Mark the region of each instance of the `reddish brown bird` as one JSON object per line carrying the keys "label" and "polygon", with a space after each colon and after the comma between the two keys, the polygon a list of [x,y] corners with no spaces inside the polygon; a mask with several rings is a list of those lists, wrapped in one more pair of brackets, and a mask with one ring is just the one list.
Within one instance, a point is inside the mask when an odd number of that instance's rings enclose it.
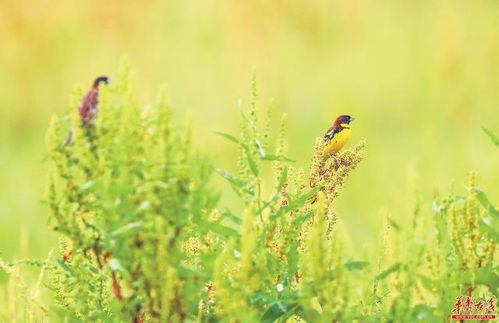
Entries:
{"label": "reddish brown bird", "polygon": [[[81,118],[82,124],[83,126],[87,126],[93,118],[94,118],[98,111],[99,95],[99,86],[104,83],[105,84],[109,84],[109,78],[106,76],[100,76],[95,79],[93,83],[91,88],[83,98],[78,107],[78,112]],[[71,145],[72,141],[73,132],[71,130],[66,140],[65,147]]]}
{"label": "reddish brown bird", "polygon": [[98,105],[99,85],[103,83],[108,84],[109,78],[105,76],[101,76],[96,78],[91,88],[84,97],[81,102],[78,108],[78,111],[80,115],[83,125],[86,125],[94,118],[98,111]]}

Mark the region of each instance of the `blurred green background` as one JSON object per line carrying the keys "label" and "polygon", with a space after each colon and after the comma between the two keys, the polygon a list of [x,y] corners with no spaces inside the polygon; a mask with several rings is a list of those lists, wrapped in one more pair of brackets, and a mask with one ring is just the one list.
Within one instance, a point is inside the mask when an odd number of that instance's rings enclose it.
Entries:
{"label": "blurred green background", "polygon": [[[77,83],[87,88],[95,76],[105,74],[114,77],[122,54],[127,54],[136,71],[141,103],[153,101],[159,84],[167,83],[177,119],[181,121],[189,114],[193,124],[194,146],[214,158],[216,166],[235,171],[236,147],[212,132],[219,131],[237,134],[239,122],[238,99],[247,105],[250,95],[251,72],[256,68],[260,107],[272,105],[272,116],[277,121],[282,113],[287,113],[290,155],[299,167],[308,165],[315,137],[322,135],[337,115],[347,113],[356,117],[351,143],[366,137],[368,146],[365,160],[350,178],[336,203],[338,213],[352,239],[354,248],[361,248],[380,238],[379,230],[385,213],[402,223],[413,207],[416,196],[420,195],[424,210],[430,212],[431,201],[436,192],[446,192],[454,179],[457,191],[463,191],[467,170],[477,170],[479,182],[494,202],[499,200],[499,153],[480,129],[481,124],[499,133],[499,2],[494,0],[477,1],[323,0],[236,1],[232,0],[173,1],[89,0],[84,1],[4,0],[0,2],[0,254],[4,258],[43,257],[56,243],[47,226],[47,210],[41,202],[45,186],[44,134],[51,115],[68,113],[69,94]],[[234,196],[222,180],[214,176],[213,185],[224,192],[222,203],[237,208]]]}

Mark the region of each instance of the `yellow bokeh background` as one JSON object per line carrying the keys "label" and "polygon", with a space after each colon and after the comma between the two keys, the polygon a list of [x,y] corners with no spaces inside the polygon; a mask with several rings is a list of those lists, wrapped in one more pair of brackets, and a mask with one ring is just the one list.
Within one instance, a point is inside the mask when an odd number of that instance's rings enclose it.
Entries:
{"label": "yellow bokeh background", "polygon": [[[366,137],[368,149],[364,161],[349,179],[335,206],[356,249],[379,239],[383,214],[403,224],[419,197],[424,212],[431,212],[431,202],[436,194],[445,194],[454,180],[456,191],[464,191],[465,175],[470,170],[476,170],[480,184],[494,202],[499,200],[499,153],[479,127],[485,126],[499,133],[499,4],[496,0],[473,1],[327,0],[251,1],[221,0],[121,1],[3,0],[0,6],[0,257],[43,257],[54,245],[55,237],[47,227],[47,208],[42,204],[46,173],[44,157],[44,135],[50,116],[69,112],[68,97],[75,85],[89,86],[95,76],[103,74],[113,77],[124,54],[128,56],[136,72],[140,99],[144,104],[153,100],[160,84],[167,84],[178,122],[188,116],[192,121],[195,147],[214,158],[215,166],[235,171],[236,148],[232,144],[215,135],[214,130],[237,134],[239,122],[238,100],[248,105],[252,70],[256,69],[259,104],[262,108],[272,105],[272,116],[277,125],[282,113],[287,115],[290,157],[296,159],[297,166],[307,167],[315,138],[322,135],[337,115],[347,113],[354,116],[352,143]],[[212,184],[224,193],[222,203],[237,209],[235,198],[223,181],[215,176]]]}

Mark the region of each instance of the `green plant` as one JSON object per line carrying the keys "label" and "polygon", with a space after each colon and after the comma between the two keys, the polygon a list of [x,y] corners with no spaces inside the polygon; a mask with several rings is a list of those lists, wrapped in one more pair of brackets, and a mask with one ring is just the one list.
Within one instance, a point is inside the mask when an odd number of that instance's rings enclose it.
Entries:
{"label": "green plant", "polygon": [[[256,85],[253,79],[252,96],[249,111],[242,113],[242,128],[240,138],[225,134],[219,133],[239,146],[238,176],[218,169],[244,201],[244,214],[240,237],[234,237],[225,251],[218,259],[214,285],[216,289],[214,311],[220,319],[252,322],[258,320],[269,322],[279,319],[283,320],[295,314],[310,321],[320,317],[326,321],[347,316],[341,308],[348,303],[348,291],[343,271],[361,268],[364,262],[346,263],[341,250],[341,242],[334,232],[336,217],[332,208],[332,203],[348,175],[363,158],[364,141],[334,157],[323,161],[321,138],[316,141],[310,170],[301,169],[290,166],[291,159],[285,157],[286,146],[284,120],[281,124],[279,135],[273,155],[268,133],[270,121],[268,117],[260,123],[256,99]],[[265,167],[272,167],[274,171],[273,184],[266,182],[262,174]],[[274,187],[265,197],[262,187]],[[232,214],[229,218],[238,218]]]}
{"label": "green plant", "polygon": [[423,215],[418,204],[414,212],[411,223],[405,229],[397,225],[396,229],[399,241],[396,245],[395,256],[397,260],[393,266],[385,270],[378,278],[387,279],[388,274],[392,276],[391,281],[385,282],[385,288],[390,291],[391,296],[384,305],[385,314],[393,320],[436,322],[449,319],[457,296],[471,296],[477,299],[483,299],[496,295],[499,278],[494,262],[497,234],[484,226],[487,218],[496,212],[482,191],[476,186],[474,174],[471,172],[467,196],[463,197],[452,192],[445,199],[436,199],[433,203],[434,214],[431,218]]}
{"label": "green plant", "polygon": [[[133,75],[125,62],[115,84],[101,88],[99,114],[92,127],[84,127],[74,112],[69,126],[74,132],[73,144],[67,147],[62,144],[64,135],[62,118],[54,117],[47,135],[47,144],[51,165],[48,197],[54,229],[61,234],[61,257],[56,259],[57,268],[51,284],[59,303],[71,319],[108,321],[132,318],[136,321],[148,320],[161,321],[179,321],[197,310],[199,295],[204,287],[204,275],[210,275],[210,263],[220,246],[216,241],[219,237],[209,232],[209,220],[217,198],[207,186],[211,168],[204,159],[190,151],[190,129],[172,125],[171,114],[165,91],[161,90],[154,104],[142,106],[136,101]],[[203,240],[202,275],[198,275],[196,268],[202,265],[197,264],[183,251],[191,238]],[[71,110],[75,110],[82,93],[78,90],[71,101]]]}
{"label": "green plant", "polygon": [[[255,84],[251,107],[243,125],[241,139],[223,135],[239,145],[240,152],[238,177],[218,169],[245,201],[244,217],[214,209],[217,199],[206,185],[211,169],[203,159],[190,152],[188,131],[171,125],[171,114],[164,92],[160,93],[157,103],[141,108],[135,98],[135,86],[128,65],[124,64],[116,84],[101,89],[99,115],[92,127],[82,126],[75,115],[69,125],[74,134],[73,144],[66,147],[61,144],[64,133],[61,118],[54,117],[47,135],[47,144],[51,165],[48,198],[55,230],[61,233],[61,257],[57,258],[51,286],[64,313],[73,319],[112,320],[126,319],[162,321],[167,320],[180,321],[197,316],[201,319],[235,319],[241,315],[242,306],[248,308],[243,320],[262,318],[266,320],[274,318],[273,309],[283,304],[298,308],[300,285],[300,258],[307,248],[306,241],[320,245],[331,233],[335,218],[330,206],[348,172],[360,162],[363,142],[323,165],[318,142],[310,176],[305,176],[305,171],[291,168],[285,155],[284,123],[281,128],[275,155],[269,153],[269,126],[260,134],[256,104]],[[261,171],[265,164],[274,166],[277,181],[269,197],[264,198],[264,182]],[[326,272],[342,265],[340,258],[335,256],[313,279],[324,279]],[[322,237],[306,238],[313,225],[315,216],[317,225],[328,222]],[[72,109],[76,106],[81,93],[77,91],[71,101]],[[319,254],[307,261],[321,261]],[[314,311],[306,307],[302,311]]]}
{"label": "green plant", "polygon": [[[4,322],[15,322],[19,321],[26,322],[46,322],[49,315],[49,310],[42,297],[43,289],[43,284],[47,270],[51,267],[51,261],[38,261],[25,259],[10,263],[0,258],[0,271],[8,274],[7,291],[5,297],[0,288],[0,304],[2,304],[0,312],[0,319]],[[27,273],[21,270],[26,266],[40,267],[39,272],[34,282],[30,282],[27,278]]]}
{"label": "green plant", "polygon": [[[167,321],[280,322],[348,322],[358,320],[366,322],[402,321],[438,322],[449,318],[456,296],[463,295],[485,298],[497,294],[498,278],[495,256],[498,236],[498,211],[476,184],[474,173],[470,177],[467,196],[462,197],[451,192],[447,198],[434,200],[434,214],[424,210],[419,200],[408,221],[387,216],[379,245],[369,248],[374,252],[367,256],[346,248],[348,239],[333,204],[350,174],[364,158],[365,142],[361,141],[333,157],[323,159],[321,137],[316,140],[309,169],[297,168],[286,155],[285,122],[281,121],[277,139],[272,146],[270,113],[260,120],[254,79],[249,109],[241,111],[241,132],[239,136],[217,133],[235,144],[239,152],[237,171],[216,170],[229,184],[240,198],[242,212],[234,212],[220,205],[208,182],[212,169],[206,160],[191,151],[188,128],[173,126],[171,112],[163,90],[155,104],[142,106],[137,103],[132,73],[125,62],[116,83],[101,89],[100,113],[92,127],[82,127],[75,115],[66,126],[64,118],[54,117],[46,137],[51,167],[47,202],[51,208],[53,228],[61,234],[60,256],[43,264],[51,278],[50,285],[58,305],[50,308],[58,317],[73,321],[104,321],[163,322]],[[63,144],[65,126],[74,129],[74,144],[65,148]],[[77,90],[70,104],[73,110],[82,94]]]}

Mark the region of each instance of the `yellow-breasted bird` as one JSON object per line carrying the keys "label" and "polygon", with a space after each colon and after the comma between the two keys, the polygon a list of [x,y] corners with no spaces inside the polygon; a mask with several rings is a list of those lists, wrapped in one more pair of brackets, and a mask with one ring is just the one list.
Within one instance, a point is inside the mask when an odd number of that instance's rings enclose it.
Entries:
{"label": "yellow-breasted bird", "polygon": [[350,137],[351,133],[350,124],[354,119],[349,115],[339,115],[336,119],[332,126],[328,129],[324,137],[324,158],[327,158],[328,156],[336,154],[347,142]]}

